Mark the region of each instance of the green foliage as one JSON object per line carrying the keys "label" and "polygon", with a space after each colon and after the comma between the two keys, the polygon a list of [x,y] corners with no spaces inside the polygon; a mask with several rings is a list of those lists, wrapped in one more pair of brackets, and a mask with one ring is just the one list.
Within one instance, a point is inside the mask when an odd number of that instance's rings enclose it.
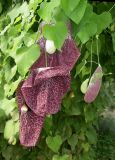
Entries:
{"label": "green foliage", "polygon": [[29,68],[35,61],[39,56],[40,55],[40,51],[37,45],[35,44],[31,45],[28,49],[28,47],[21,47],[18,51],[17,49],[17,53],[15,57],[15,61],[17,65],[18,69],[19,72],[22,76],[26,74]]}
{"label": "green foliage", "polygon": [[43,29],[43,34],[46,39],[53,40],[57,49],[61,49],[60,48],[63,44],[65,39],[67,36],[67,29],[66,25],[62,22],[58,22],[53,26],[45,25]]}
{"label": "green foliage", "polygon": [[[73,1],[69,0],[52,0],[48,1],[38,0],[27,0],[29,1],[18,0],[6,1],[2,0],[0,2],[0,15],[1,13],[0,22],[0,160],[26,160],[24,159],[32,160],[83,160],[96,160],[100,158],[100,154],[97,155],[96,144],[98,144],[97,149],[101,146],[97,132],[98,126],[98,118],[106,106],[111,107],[115,106],[115,87],[114,83],[115,79],[114,77],[115,67],[115,36],[114,7],[112,10],[113,3],[102,3],[96,2],[90,3],[85,0],[77,0]],[[15,92],[19,82],[27,76],[29,68],[32,64],[40,55],[39,46],[34,43],[40,38],[40,30],[39,25],[42,19],[45,21],[45,25],[42,30],[42,34],[48,39],[53,40],[57,49],[61,48],[67,35],[67,28],[66,23],[71,20],[72,26],[72,34],[74,39],[81,51],[81,56],[71,73],[72,78],[71,85],[71,89],[63,99],[61,110],[58,114],[46,117],[40,140],[37,146],[31,150],[23,148],[19,143],[19,139],[18,135],[19,129],[19,116],[17,106],[15,99]],[[97,59],[100,58],[100,62],[104,73],[102,87],[99,95],[92,104],[86,104],[83,99],[84,95],[81,92],[85,93],[87,85],[85,80],[90,78],[91,75],[97,66]],[[104,160],[109,158],[104,151],[104,153],[106,158]],[[96,55],[98,51],[99,57]]]}
{"label": "green foliage", "polygon": [[58,135],[54,137],[50,137],[50,136],[46,138],[46,142],[49,148],[54,152],[58,152],[59,149],[62,143],[61,137]]}

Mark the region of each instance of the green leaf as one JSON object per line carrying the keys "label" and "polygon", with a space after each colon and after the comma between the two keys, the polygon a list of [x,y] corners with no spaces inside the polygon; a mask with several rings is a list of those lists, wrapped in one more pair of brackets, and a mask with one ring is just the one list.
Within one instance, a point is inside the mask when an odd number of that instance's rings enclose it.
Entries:
{"label": "green leaf", "polygon": [[6,123],[4,131],[4,138],[8,140],[12,137],[14,137],[14,128],[15,130],[14,124],[15,124],[13,120],[8,120]]}
{"label": "green leaf", "polygon": [[16,136],[19,132],[19,121],[16,121],[14,124],[14,135]]}
{"label": "green leaf", "polygon": [[6,52],[8,43],[7,41],[7,37],[5,36],[0,36],[0,48],[4,54]]}
{"label": "green leaf", "polygon": [[53,16],[55,20],[55,21],[59,21],[62,22],[60,21],[67,23],[68,19],[65,13],[61,8],[58,7],[54,9],[56,10],[53,11]]}
{"label": "green leaf", "polygon": [[90,128],[90,129],[86,131],[86,135],[90,144],[96,144],[97,140],[97,134],[95,129],[94,128]]}
{"label": "green leaf", "polygon": [[11,24],[14,22],[15,18],[19,16],[19,14],[22,14],[23,18],[24,18],[28,17],[30,13],[29,10],[27,2],[24,2],[21,6],[18,4],[7,14],[10,18],[11,20]]}
{"label": "green leaf", "polygon": [[8,97],[14,94],[15,91],[19,83],[22,79],[23,78],[19,77],[18,80],[17,80],[14,82],[8,83],[10,84],[5,84],[4,87],[5,92],[5,96],[9,96]]}
{"label": "green leaf", "polygon": [[78,24],[76,29],[77,31],[77,32],[81,30],[82,30],[82,28],[85,24],[89,22],[89,20],[93,14],[93,9],[92,4],[91,6],[88,2],[87,5],[87,6],[83,17],[79,24]]}
{"label": "green leaf", "polygon": [[76,72],[75,76],[76,78],[78,74],[79,75],[84,67],[86,63],[86,60],[83,60],[81,63],[76,66]]}
{"label": "green leaf", "polygon": [[99,34],[105,29],[109,26],[112,21],[112,18],[110,13],[108,12],[104,12],[99,15],[95,14],[94,13],[90,20],[91,21],[97,24],[97,34]]}
{"label": "green leaf", "polygon": [[71,146],[72,152],[74,150],[76,145],[77,145],[78,141],[78,135],[77,134],[73,134],[68,140],[68,144]]}
{"label": "green leaf", "polygon": [[55,25],[51,26],[48,25],[44,26],[43,30],[43,34],[46,39],[53,40],[55,45],[57,49],[60,49],[62,46],[66,37],[67,37],[67,32],[68,34],[66,25],[62,22],[57,22]]}
{"label": "green leaf", "polygon": [[87,1],[85,0],[80,0],[79,4],[77,6],[70,15],[69,18],[75,22],[76,24],[80,24],[79,23],[81,20],[85,12],[87,4]]}
{"label": "green leaf", "polygon": [[80,88],[82,93],[85,94],[87,90],[89,79],[90,78],[86,79],[86,80],[82,82],[81,87],[82,88]]}
{"label": "green leaf", "polygon": [[45,2],[41,3],[40,8],[38,11],[38,14],[41,18],[42,19],[49,23],[50,21],[51,19],[52,21],[52,14],[55,8],[59,6],[60,4],[60,0],[51,0],[51,2]]}
{"label": "green leaf", "polygon": [[36,35],[36,33],[28,33],[24,36],[23,41],[24,39],[24,44],[28,47],[29,47],[35,43]]}
{"label": "green leaf", "polygon": [[96,23],[92,23],[94,22],[90,23],[86,23],[82,28],[77,34],[77,35],[81,41],[82,43],[86,43],[90,38],[91,37],[95,35],[97,31],[97,27]]}
{"label": "green leaf", "polygon": [[70,160],[70,156],[68,155],[58,156],[60,155],[54,155],[52,160]]}
{"label": "green leaf", "polygon": [[66,14],[66,15],[70,16],[71,12],[75,9],[78,4],[79,4],[80,0],[73,0],[75,1],[70,0],[66,1],[68,0],[61,0],[61,4],[62,8]]}
{"label": "green leaf", "polygon": [[18,18],[19,12],[19,7],[20,7],[18,3],[8,14],[9,18],[10,16],[11,22],[12,24],[17,16]]}
{"label": "green leaf", "polygon": [[86,153],[87,152],[88,152],[90,148],[90,147],[89,143],[82,143],[82,147]]}
{"label": "green leaf", "polygon": [[[94,121],[95,117],[96,119],[97,114],[96,109],[90,105],[86,105],[84,108],[85,120],[86,122],[90,122]],[[95,114],[94,115],[94,113],[95,113]]]}
{"label": "green leaf", "polygon": [[10,99],[12,100],[5,99],[4,98],[1,102],[0,108],[4,111],[7,116],[16,108],[16,105],[15,98]]}
{"label": "green leaf", "polygon": [[18,68],[19,73],[23,76],[27,73],[30,67],[37,59],[37,57],[38,59],[40,55],[40,51],[38,45],[35,44],[33,45],[32,46],[28,48],[29,47],[23,47],[18,50],[16,55],[15,58],[16,63]]}
{"label": "green leaf", "polygon": [[6,115],[5,114],[4,110],[0,108],[0,122],[2,118],[3,119],[4,119]]}
{"label": "green leaf", "polygon": [[114,52],[115,50],[115,32],[113,34],[112,32],[112,37],[113,47]]}
{"label": "green leaf", "polygon": [[5,69],[5,78],[6,82],[8,82],[13,78],[16,73],[17,69],[17,68],[16,64],[15,66],[11,68],[12,67],[8,64],[6,64]]}
{"label": "green leaf", "polygon": [[42,2],[44,0],[30,0],[29,5],[29,9],[31,9],[36,10],[38,6],[38,4]]}
{"label": "green leaf", "polygon": [[49,148],[54,152],[58,152],[58,150],[59,150],[62,143],[62,140],[60,136],[58,135],[57,135],[54,137],[49,136],[46,138],[46,142]]}
{"label": "green leaf", "polygon": [[81,109],[82,107],[79,103],[75,106],[74,104],[67,110],[66,111],[67,114],[71,116],[75,116],[76,114],[76,116],[81,114]]}
{"label": "green leaf", "polygon": [[47,116],[45,119],[44,126],[44,130],[48,133],[49,133],[53,124],[52,123],[52,116]]}
{"label": "green leaf", "polygon": [[2,5],[0,1],[0,14],[2,11]]}

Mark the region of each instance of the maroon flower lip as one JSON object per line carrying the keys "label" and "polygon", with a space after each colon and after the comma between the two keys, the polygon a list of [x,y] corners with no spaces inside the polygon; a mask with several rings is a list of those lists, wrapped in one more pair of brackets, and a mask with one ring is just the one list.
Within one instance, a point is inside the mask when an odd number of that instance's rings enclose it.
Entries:
{"label": "maroon flower lip", "polygon": [[[17,89],[16,96],[17,101],[19,109],[20,117],[20,141],[22,145],[29,147],[35,146],[38,139],[39,139],[45,117],[50,114],[54,114],[58,112],[60,109],[62,99],[65,93],[69,90],[70,86],[70,72],[73,66],[76,62],[78,59],[80,55],[79,51],[74,42],[71,38],[67,38],[69,39],[66,39],[63,46],[62,47],[61,51],[57,51],[52,55],[48,55],[47,59],[48,67],[45,67],[45,41],[46,40],[42,39],[39,40],[39,44],[41,48],[41,55],[39,59],[32,65],[30,69],[30,73],[27,79],[20,83]],[[28,108],[26,112],[22,113],[21,109],[24,105]]]}

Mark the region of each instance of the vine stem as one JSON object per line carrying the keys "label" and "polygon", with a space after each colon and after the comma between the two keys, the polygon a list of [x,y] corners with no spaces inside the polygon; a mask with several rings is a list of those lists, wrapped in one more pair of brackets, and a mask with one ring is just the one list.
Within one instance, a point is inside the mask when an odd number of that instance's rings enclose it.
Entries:
{"label": "vine stem", "polygon": [[90,75],[89,80],[91,78],[92,68],[93,61],[92,60],[92,48],[93,44],[93,40],[92,38],[91,45],[91,51],[90,64]]}
{"label": "vine stem", "polygon": [[94,61],[87,61],[88,64],[88,62],[91,63],[91,62],[97,64],[98,66],[98,63]]}
{"label": "vine stem", "polygon": [[96,35],[96,45],[97,55],[98,61],[98,65],[100,65],[99,54],[99,50],[98,41],[98,37],[100,36]]}
{"label": "vine stem", "polygon": [[45,50],[45,67],[48,67],[48,61],[47,56],[47,52]]}
{"label": "vine stem", "polygon": [[109,10],[108,12],[109,12],[115,7],[115,3]]}

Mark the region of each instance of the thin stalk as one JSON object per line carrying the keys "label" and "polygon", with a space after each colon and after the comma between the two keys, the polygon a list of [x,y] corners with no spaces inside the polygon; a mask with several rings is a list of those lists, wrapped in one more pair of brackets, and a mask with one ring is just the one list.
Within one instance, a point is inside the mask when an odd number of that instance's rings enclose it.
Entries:
{"label": "thin stalk", "polygon": [[91,51],[90,64],[90,77],[88,78],[91,78],[92,70],[92,66],[93,65],[92,61],[93,63],[92,58],[92,48],[93,44],[93,40],[92,38],[91,45]]}
{"label": "thin stalk", "polygon": [[115,7],[115,3],[109,10],[108,12],[109,12]]}
{"label": "thin stalk", "polygon": [[47,52],[45,50],[45,67],[48,67],[48,61],[47,56]]}
{"label": "thin stalk", "polygon": [[98,62],[98,66],[100,63],[99,57],[99,53],[98,40],[98,34],[96,37],[96,44],[97,54]]}

